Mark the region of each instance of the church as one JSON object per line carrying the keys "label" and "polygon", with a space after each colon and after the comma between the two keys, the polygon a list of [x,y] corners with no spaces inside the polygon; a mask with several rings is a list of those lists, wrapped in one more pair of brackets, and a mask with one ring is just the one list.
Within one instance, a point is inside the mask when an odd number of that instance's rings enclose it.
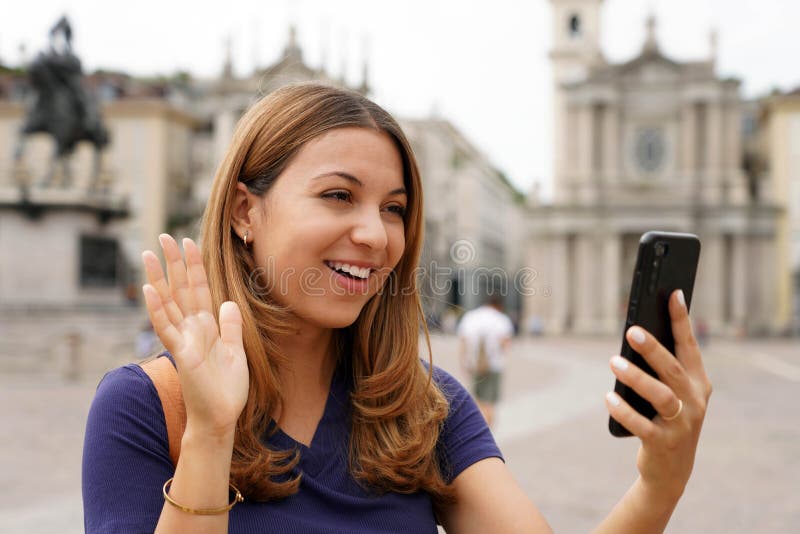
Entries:
{"label": "church", "polygon": [[670,59],[659,46],[654,16],[647,20],[646,39],[637,57],[616,65],[605,60],[600,45],[601,0],[551,0],[554,122],[554,196],[552,205],[529,207],[526,217],[526,264],[537,271],[537,285],[548,289],[526,295],[523,313],[527,321],[542,321],[546,332],[593,334],[621,332],[639,238],[649,230],[696,233],[703,244],[692,305],[693,319],[717,334],[764,334],[780,332],[790,319],[776,314],[779,284],[776,229],[781,210],[771,195],[769,182],[753,180],[742,168],[742,131],[743,109],[739,79],[721,78],[715,72],[716,38],[712,35],[710,56],[698,61],[680,62]]}

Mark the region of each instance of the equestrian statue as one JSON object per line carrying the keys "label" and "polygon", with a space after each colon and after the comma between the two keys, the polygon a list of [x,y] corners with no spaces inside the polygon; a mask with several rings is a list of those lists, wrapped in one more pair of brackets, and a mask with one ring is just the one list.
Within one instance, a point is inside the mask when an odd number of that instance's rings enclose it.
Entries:
{"label": "equestrian statue", "polygon": [[40,185],[48,188],[52,183],[57,165],[61,165],[62,175],[62,188],[70,187],[72,180],[69,164],[69,158],[79,141],[90,141],[95,149],[90,188],[95,189],[99,186],[100,164],[100,151],[110,142],[109,134],[102,122],[97,104],[82,85],[83,74],[80,60],[72,51],[72,29],[66,17],[62,16],[49,32],[49,49],[38,54],[29,67],[29,78],[35,97],[19,133],[18,145],[15,151],[15,162],[21,161],[24,151],[26,136],[35,133],[46,133],[51,135],[55,143],[50,165]]}

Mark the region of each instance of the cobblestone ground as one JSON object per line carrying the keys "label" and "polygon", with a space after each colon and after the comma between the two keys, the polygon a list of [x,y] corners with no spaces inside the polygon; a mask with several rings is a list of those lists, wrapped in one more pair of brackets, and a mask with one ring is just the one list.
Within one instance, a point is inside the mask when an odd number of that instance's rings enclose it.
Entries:
{"label": "cobblestone ground", "polygon": [[[667,531],[674,533],[795,533],[800,520],[800,410],[800,343],[796,340],[713,340],[703,354],[715,387],[692,479]],[[602,396],[614,383],[606,363],[620,344],[614,339],[539,338],[519,340],[512,349],[495,433],[511,470],[557,532],[588,532],[609,510],[635,478],[636,440],[610,438]],[[23,322],[7,319],[0,325],[0,414],[6,431],[0,435],[0,495],[0,532],[51,533],[81,533],[80,460],[85,420],[96,384],[104,371],[134,357],[132,341],[142,316],[133,311],[112,316],[74,318],[62,323],[76,325],[93,347],[79,355],[80,378],[70,379],[70,350],[49,347],[70,332],[53,322],[37,341],[22,343],[33,335]],[[464,381],[456,362],[456,340],[448,336],[433,336],[434,361]],[[25,346],[39,346],[26,361],[18,352]]]}

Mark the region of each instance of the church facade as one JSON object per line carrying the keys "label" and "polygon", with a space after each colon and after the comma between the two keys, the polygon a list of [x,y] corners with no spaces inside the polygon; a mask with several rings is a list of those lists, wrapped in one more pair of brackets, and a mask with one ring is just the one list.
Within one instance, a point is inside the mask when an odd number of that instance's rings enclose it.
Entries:
{"label": "church facade", "polygon": [[699,236],[703,245],[692,305],[692,317],[716,333],[774,333],[784,329],[789,318],[776,314],[778,294],[776,227],[781,210],[773,200],[769,182],[754,183],[742,168],[742,103],[737,79],[722,79],[715,74],[714,38],[710,57],[701,61],[677,62],[667,57],[658,45],[654,18],[648,19],[647,37],[639,55],[625,63],[611,64],[604,59],[599,43],[602,0],[552,0],[553,40],[550,56],[554,75],[554,200],[551,205],[530,207],[526,219],[526,263],[538,272],[538,285],[549,289],[526,296],[523,315],[541,319],[547,332],[606,333],[621,331],[639,237],[648,230],[691,232]]}

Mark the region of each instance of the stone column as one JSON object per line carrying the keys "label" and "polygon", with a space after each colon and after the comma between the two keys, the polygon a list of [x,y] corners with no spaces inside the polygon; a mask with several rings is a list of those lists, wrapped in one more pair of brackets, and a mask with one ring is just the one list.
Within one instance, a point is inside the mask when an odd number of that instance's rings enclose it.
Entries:
{"label": "stone column", "polygon": [[621,292],[620,267],[622,251],[621,236],[615,233],[607,233],[602,239],[602,274],[599,287],[602,293],[598,294],[601,304],[600,329],[605,333],[614,333],[620,328],[619,301]]}
{"label": "stone column", "polygon": [[702,319],[707,323],[712,332],[717,333],[723,332],[725,326],[723,316],[724,291],[729,290],[725,287],[724,264],[724,241],[722,235],[715,232],[700,235],[702,246],[694,293],[691,313],[694,320]]}
{"label": "stone column", "polygon": [[598,275],[598,266],[602,264],[602,259],[598,254],[598,248],[595,235],[589,234],[579,234],[575,241],[574,268],[575,278],[573,282],[574,296],[572,300],[574,321],[574,331],[579,334],[596,333],[597,329],[599,302],[603,297],[602,289],[598,287],[598,279],[603,280]]}
{"label": "stone column", "polygon": [[703,198],[709,203],[713,205],[721,202],[722,170],[722,140],[724,135],[721,105],[717,102],[708,102],[707,111],[706,134],[706,167],[703,171],[703,185],[704,189]]}
{"label": "stone column", "polygon": [[751,264],[758,261],[757,255],[753,258],[748,235],[740,234],[733,237],[732,242],[731,260],[730,265],[723,266],[731,271],[730,286],[723,290],[730,292],[729,298],[731,303],[731,323],[735,330],[748,325],[749,316],[755,312],[754,306],[756,303],[751,299],[755,297],[754,290],[759,290],[759,281],[755,279],[753,275],[758,272],[757,268],[751,270]]}
{"label": "stone column", "polygon": [[568,110],[566,106],[566,99],[557,81],[553,89],[553,157],[554,186],[555,198],[557,202],[565,201],[568,197],[567,186],[565,179],[567,172],[568,163],[567,150],[567,137],[565,132],[568,130]]}
{"label": "stone column", "polygon": [[562,132],[560,142],[563,146],[564,159],[559,183],[562,195],[556,200],[561,203],[571,203],[575,202],[576,196],[576,179],[578,172],[578,163],[579,137],[577,133],[579,125],[579,110],[574,106],[569,106],[566,110],[565,115],[566,125]]}
{"label": "stone column", "polygon": [[604,152],[603,157],[605,180],[606,184],[613,184],[612,190],[615,189],[620,182],[621,169],[620,162],[620,133],[619,128],[620,120],[619,116],[620,112],[616,102],[608,102],[606,109],[604,128]]}
{"label": "stone column", "polygon": [[549,309],[550,313],[546,320],[546,326],[550,332],[557,334],[564,333],[567,317],[570,312],[570,298],[571,290],[574,286],[574,281],[569,279],[568,250],[568,239],[566,235],[556,235],[548,239],[551,271],[549,275],[551,283],[551,297],[546,297],[542,293],[544,289],[537,286],[537,296],[532,298],[551,298]]}
{"label": "stone column", "polygon": [[579,109],[578,116],[578,128],[576,132],[578,141],[578,152],[577,156],[578,168],[578,198],[580,203],[585,204],[593,201],[593,192],[592,188],[593,174],[592,164],[593,146],[593,108],[591,104],[582,104]]}
{"label": "stone column", "polygon": [[780,278],[778,274],[778,259],[777,248],[774,237],[766,235],[752,236],[749,251],[749,258],[756,261],[750,264],[748,281],[751,285],[747,302],[748,332],[756,335],[775,334],[779,332],[781,327],[780,315],[778,307],[778,289],[780,285]]}
{"label": "stone column", "polygon": [[693,102],[686,102],[683,106],[681,113],[681,135],[682,141],[678,157],[680,172],[686,180],[695,181],[697,176],[695,153],[697,140],[696,139],[696,127],[697,121]]}

